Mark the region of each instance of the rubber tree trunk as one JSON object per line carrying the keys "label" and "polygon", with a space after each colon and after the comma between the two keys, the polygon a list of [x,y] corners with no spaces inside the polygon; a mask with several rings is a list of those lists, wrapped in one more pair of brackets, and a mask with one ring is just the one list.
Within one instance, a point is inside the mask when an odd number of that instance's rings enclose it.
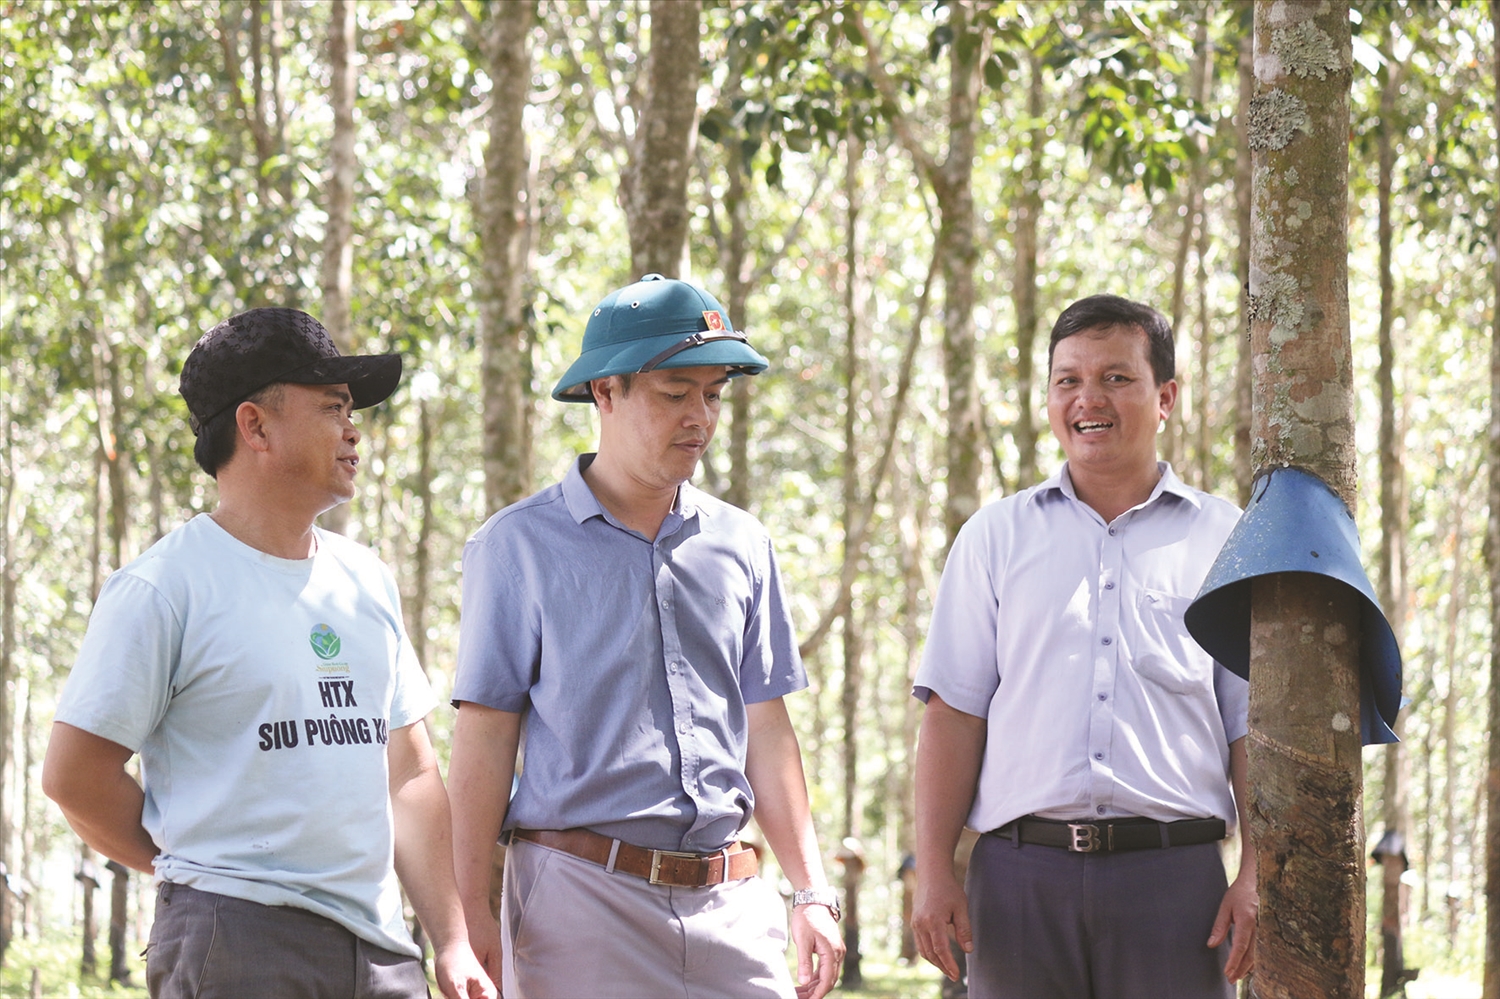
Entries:
{"label": "rubber tree trunk", "polygon": [[[1348,0],[1298,2],[1257,0],[1254,11],[1256,92],[1247,121],[1253,154],[1250,308],[1254,374],[1253,455],[1258,474],[1292,465],[1316,474],[1355,509],[1355,451],[1347,276],[1348,135],[1351,47]],[[1357,999],[1364,996],[1365,928],[1357,597],[1351,589],[1313,574],[1284,574],[1256,579],[1252,594],[1249,764],[1250,820],[1259,866],[1260,916],[1253,994],[1263,997]]]}
{"label": "rubber tree trunk", "polygon": [[701,8],[700,0],[652,0],[650,7],[651,40],[645,68],[647,87],[638,124],[630,139],[628,162],[621,174],[620,198],[627,220],[631,250],[632,279],[654,272],[670,277],[681,277],[685,268],[689,214],[687,190],[697,132],[697,93],[703,66],[700,56]]}
{"label": "rubber tree trunk", "polygon": [[[356,79],[356,0],[332,0],[327,9],[329,17],[327,48],[330,71],[329,101],[335,120],[330,146],[328,172],[324,182],[323,199],[327,219],[323,241],[320,277],[323,311],[319,318],[341,353],[351,353],[354,347],[351,305],[352,283],[354,183],[357,175],[355,109]],[[320,527],[343,534],[348,526],[349,505],[342,503],[320,516]]]}
{"label": "rubber tree trunk", "polygon": [[1012,297],[1017,323],[1017,356],[1016,367],[1017,419],[1013,435],[1018,455],[1015,488],[1021,490],[1037,483],[1037,459],[1038,433],[1035,394],[1035,345],[1038,322],[1038,228],[1043,205],[1041,186],[1043,173],[1042,164],[1046,141],[1043,112],[1044,84],[1042,56],[1030,50],[1027,54],[1028,78],[1027,103],[1029,119],[1037,124],[1027,132],[1026,161],[1021,171],[1020,188],[1015,203],[1015,266],[1012,282]]}
{"label": "rubber tree trunk", "polygon": [[[1380,306],[1377,384],[1381,404],[1379,433],[1381,542],[1377,563],[1377,587],[1383,609],[1401,646],[1403,640],[1406,597],[1405,525],[1407,520],[1404,475],[1395,388],[1396,351],[1393,336],[1394,299],[1392,194],[1395,152],[1391,137],[1395,129],[1395,99],[1399,85],[1390,60],[1382,65],[1378,74],[1381,88],[1380,127],[1376,135],[1378,166]],[[1381,996],[1395,995],[1404,981],[1404,889],[1399,879],[1405,868],[1404,857],[1392,854],[1382,858],[1381,935]],[[1400,741],[1384,747],[1384,771],[1381,813],[1385,829],[1382,838],[1393,836],[1403,843],[1407,835],[1406,750]],[[1399,717],[1394,732],[1403,735],[1403,719]],[[1392,51],[1388,41],[1384,51]]]}
{"label": "rubber tree trunk", "polygon": [[491,512],[525,497],[530,492],[532,475],[531,339],[527,328],[525,291],[529,270],[531,209],[527,195],[529,162],[523,120],[530,93],[531,69],[531,35],[535,22],[535,4],[528,1],[488,6],[482,41],[493,86],[484,174],[477,205],[482,256],[478,301],[482,343],[483,455],[486,506]]}
{"label": "rubber tree trunk", "polygon": [[126,935],[129,888],[129,870],[117,861],[111,860],[106,866],[111,875],[110,923],[108,937],[111,957],[109,980],[127,985],[131,984],[127,955]]}
{"label": "rubber tree trunk", "polygon": [[1234,473],[1238,503],[1242,508],[1249,502],[1253,473],[1251,454],[1252,378],[1249,307],[1252,159],[1249,141],[1249,108],[1255,85],[1253,69],[1253,10],[1245,10],[1238,15],[1242,33],[1239,43],[1238,73],[1239,83],[1234,184],[1236,207],[1236,270],[1240,288],[1238,312],[1242,326],[1237,337],[1234,401]]}
{"label": "rubber tree trunk", "polygon": [[[1488,488],[1489,510],[1486,550],[1491,613],[1488,724],[1488,762],[1486,788],[1487,828],[1485,858],[1486,927],[1483,995],[1489,999],[1500,999],[1500,253],[1492,254],[1493,303],[1491,341],[1491,391],[1488,460]],[[1492,3],[1490,9],[1493,31],[1494,125],[1500,129],[1500,5]],[[1492,219],[1494,248],[1500,251],[1500,217]],[[1494,177],[1495,190],[1500,192],[1500,176]]]}

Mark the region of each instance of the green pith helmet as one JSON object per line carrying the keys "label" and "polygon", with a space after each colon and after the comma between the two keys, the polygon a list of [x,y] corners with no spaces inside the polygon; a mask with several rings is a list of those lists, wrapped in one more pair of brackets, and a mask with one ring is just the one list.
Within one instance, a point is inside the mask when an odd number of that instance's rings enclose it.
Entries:
{"label": "green pith helmet", "polygon": [[581,354],[551,392],[554,399],[567,402],[591,402],[590,381],[610,375],[647,372],[655,369],[697,366],[727,366],[730,376],[759,374],[769,366],[768,360],[749,346],[745,336],[734,329],[724,308],[709,294],[691,284],[654,273],[605,297],[591,314],[584,333]]}

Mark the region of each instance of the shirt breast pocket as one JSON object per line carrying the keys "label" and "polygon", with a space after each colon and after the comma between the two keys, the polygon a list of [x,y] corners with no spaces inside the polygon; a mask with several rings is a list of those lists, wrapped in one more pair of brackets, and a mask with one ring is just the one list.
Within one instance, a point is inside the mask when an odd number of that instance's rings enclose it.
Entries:
{"label": "shirt breast pocket", "polygon": [[1212,690],[1213,660],[1190,638],[1184,623],[1184,612],[1193,599],[1146,587],[1138,599],[1136,608],[1139,631],[1131,665],[1142,680],[1173,694],[1190,695]]}

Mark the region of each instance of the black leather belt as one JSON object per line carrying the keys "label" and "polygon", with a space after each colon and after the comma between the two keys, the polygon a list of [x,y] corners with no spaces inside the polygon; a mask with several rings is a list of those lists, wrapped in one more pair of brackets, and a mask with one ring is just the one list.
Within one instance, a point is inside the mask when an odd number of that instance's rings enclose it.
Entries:
{"label": "black leather belt", "polygon": [[1048,846],[1081,853],[1133,851],[1217,842],[1225,838],[1226,826],[1223,819],[1192,819],[1165,823],[1143,818],[1128,818],[1089,822],[1071,822],[1026,816],[994,829],[990,834],[1015,841],[1018,834],[1020,843]]}

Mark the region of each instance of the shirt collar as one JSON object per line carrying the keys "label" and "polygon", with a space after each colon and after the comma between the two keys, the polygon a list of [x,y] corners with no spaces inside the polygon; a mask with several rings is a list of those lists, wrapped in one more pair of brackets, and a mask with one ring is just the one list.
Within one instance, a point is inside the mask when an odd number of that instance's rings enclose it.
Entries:
{"label": "shirt collar", "polygon": [[[1201,509],[1201,498],[1197,492],[1183,483],[1175,473],[1169,462],[1158,460],[1157,465],[1159,478],[1150,496],[1141,506],[1146,507],[1157,501],[1163,494],[1169,494],[1183,499]],[[1068,463],[1064,462],[1059,471],[1035,488],[1028,502],[1040,502],[1055,492],[1059,493],[1074,501],[1078,500],[1069,472]]]}
{"label": "shirt collar", "polygon": [[[568,511],[578,524],[596,516],[611,520],[583,477],[583,472],[596,457],[596,453],[584,453],[577,457],[562,481],[562,492]],[[668,519],[674,514],[685,521],[697,516],[700,506],[700,493],[689,484],[685,483],[678,487],[677,498]]]}

